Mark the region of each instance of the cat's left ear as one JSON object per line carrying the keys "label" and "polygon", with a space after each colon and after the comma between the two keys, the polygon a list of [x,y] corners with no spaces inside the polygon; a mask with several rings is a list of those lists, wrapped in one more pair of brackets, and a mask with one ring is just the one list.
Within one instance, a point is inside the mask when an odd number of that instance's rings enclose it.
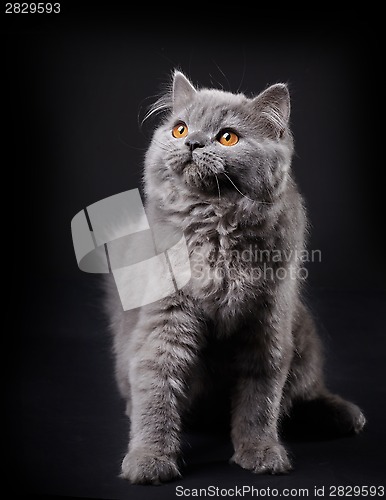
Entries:
{"label": "cat's left ear", "polygon": [[172,92],[173,102],[173,109],[175,110],[180,109],[188,104],[194,96],[196,92],[196,90],[189,80],[183,73],[179,71],[175,71],[173,78],[173,88]]}
{"label": "cat's left ear", "polygon": [[288,125],[290,114],[290,97],[287,85],[279,83],[269,87],[251,101],[255,112],[255,115],[263,129],[263,132],[269,137],[275,139],[281,138]]}

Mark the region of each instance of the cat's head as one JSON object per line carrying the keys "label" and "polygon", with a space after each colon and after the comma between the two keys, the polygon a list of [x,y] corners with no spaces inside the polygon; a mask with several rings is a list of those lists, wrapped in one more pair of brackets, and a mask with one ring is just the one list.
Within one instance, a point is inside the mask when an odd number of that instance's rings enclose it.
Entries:
{"label": "cat's head", "polygon": [[290,100],[286,84],[274,84],[254,98],[248,98],[241,93],[237,94],[214,89],[196,89],[188,79],[181,72],[175,71],[171,91],[161,99],[153,110],[160,108],[168,108],[168,113],[163,122],[156,130],[148,152],[146,168],[161,179],[172,181],[174,188],[187,188],[204,196],[225,196],[230,193],[246,196],[254,200],[268,199],[283,189],[292,157],[293,143],[289,128]]}

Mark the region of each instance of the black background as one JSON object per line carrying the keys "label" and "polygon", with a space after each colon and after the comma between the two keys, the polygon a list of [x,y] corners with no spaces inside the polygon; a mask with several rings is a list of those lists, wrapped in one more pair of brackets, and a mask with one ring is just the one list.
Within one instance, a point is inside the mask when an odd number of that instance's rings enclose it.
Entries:
{"label": "black background", "polygon": [[[385,312],[384,197],[382,106],[384,90],[376,72],[379,42],[377,14],[304,11],[301,16],[267,8],[218,4],[210,18],[205,7],[197,5],[153,5],[134,12],[129,5],[65,2],[59,15],[2,14],[3,50],[3,128],[5,132],[3,152],[3,201],[3,232],[8,256],[3,268],[11,273],[3,281],[12,303],[4,312],[7,319],[7,384],[11,469],[12,487],[15,493],[115,498],[174,498],[177,483],[190,488],[212,485],[228,487],[247,485],[284,488],[347,484],[384,484],[385,352]],[[291,123],[295,139],[294,173],[307,204],[311,225],[309,249],[321,249],[322,261],[310,265],[306,294],[315,312],[327,350],[327,377],[332,388],[360,404],[370,419],[364,435],[351,439],[289,442],[296,468],[289,477],[257,477],[226,463],[232,450],[226,437],[191,435],[183,480],[159,488],[131,486],[117,477],[128,430],[114,382],[110,341],[101,311],[98,278],[78,270],[73,250],[70,227],[71,217],[89,204],[140,185],[143,156],[155,124],[154,119],[140,125],[147,108],[167,83],[174,67],[183,70],[195,84],[254,95],[270,84],[283,81],[289,84],[292,101]]]}

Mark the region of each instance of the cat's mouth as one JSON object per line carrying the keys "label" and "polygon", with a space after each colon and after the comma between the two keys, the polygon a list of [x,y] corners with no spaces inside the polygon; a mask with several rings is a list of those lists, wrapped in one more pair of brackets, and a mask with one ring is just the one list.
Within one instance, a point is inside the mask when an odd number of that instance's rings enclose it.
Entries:
{"label": "cat's mouth", "polygon": [[182,155],[180,151],[178,154],[171,154],[168,159],[168,166],[183,180],[184,184],[194,189],[207,192],[210,191],[218,190],[219,175],[225,171],[225,166],[223,160],[210,150],[202,149],[193,151]]}
{"label": "cat's mouth", "polygon": [[254,200],[242,192],[231,175],[226,172],[224,164],[216,171],[212,166],[203,166],[194,161],[187,161],[184,165],[182,176],[184,183],[195,190],[217,196],[220,198],[227,193],[231,192],[236,193],[251,201]]}

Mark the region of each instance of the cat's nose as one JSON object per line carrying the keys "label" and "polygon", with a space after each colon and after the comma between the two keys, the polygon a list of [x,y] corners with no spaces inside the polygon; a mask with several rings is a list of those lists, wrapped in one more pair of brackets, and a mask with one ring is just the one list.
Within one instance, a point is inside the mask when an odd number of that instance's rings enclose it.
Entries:
{"label": "cat's nose", "polygon": [[189,135],[185,141],[185,145],[192,151],[197,148],[205,147],[206,139],[205,135],[200,132],[194,132],[190,134]]}

